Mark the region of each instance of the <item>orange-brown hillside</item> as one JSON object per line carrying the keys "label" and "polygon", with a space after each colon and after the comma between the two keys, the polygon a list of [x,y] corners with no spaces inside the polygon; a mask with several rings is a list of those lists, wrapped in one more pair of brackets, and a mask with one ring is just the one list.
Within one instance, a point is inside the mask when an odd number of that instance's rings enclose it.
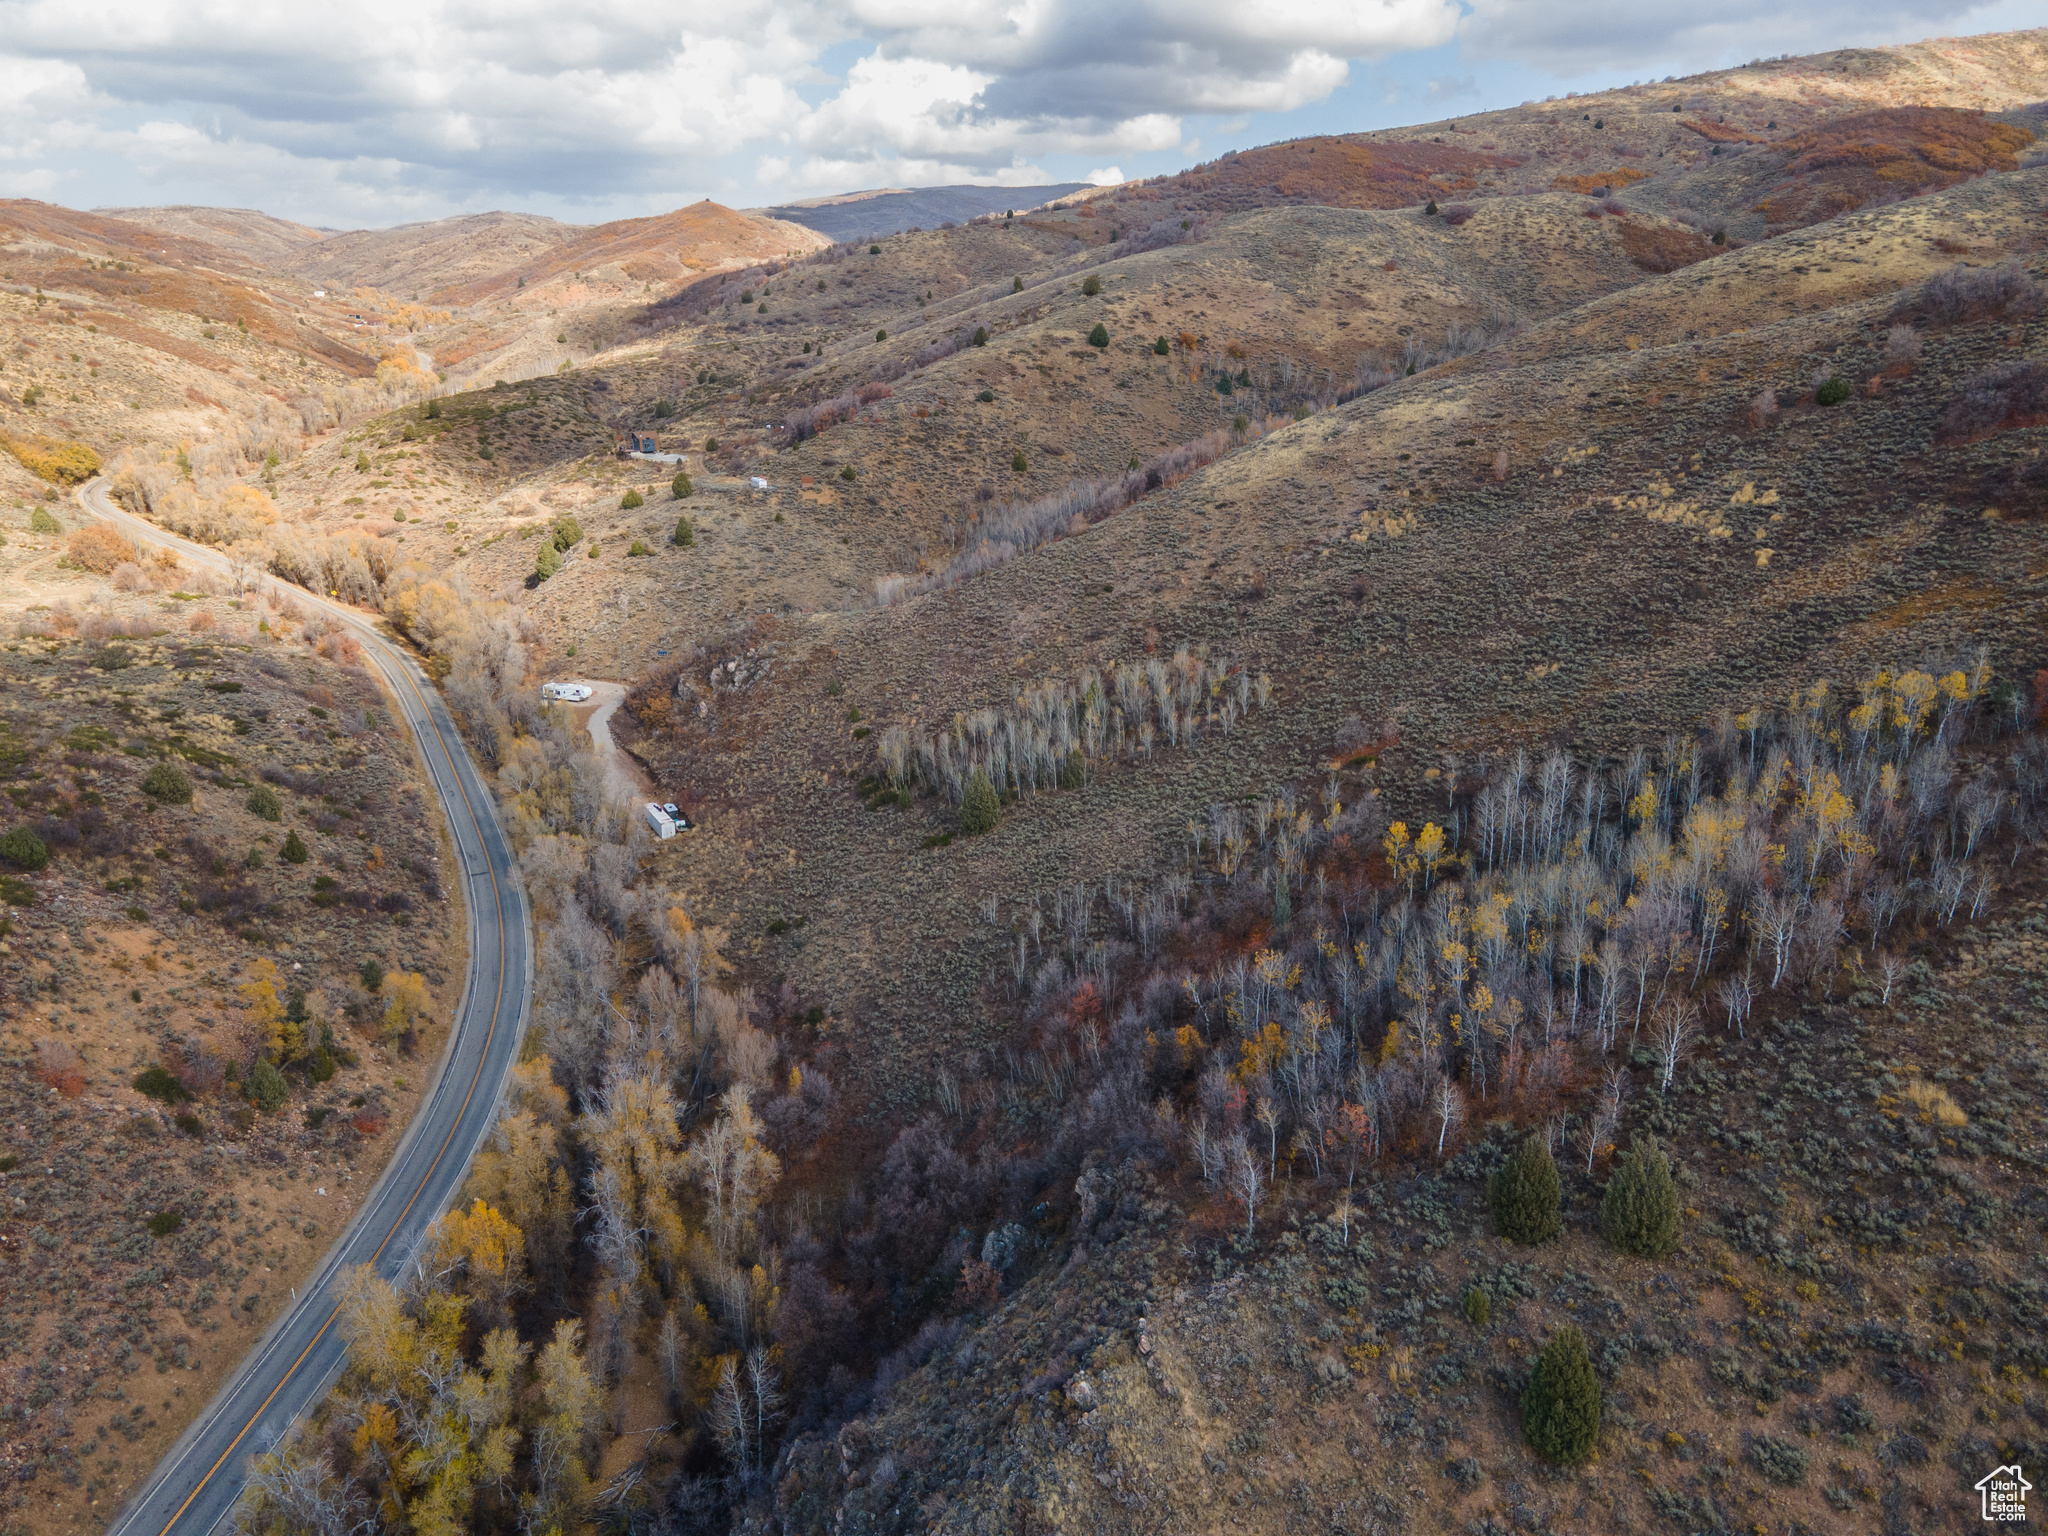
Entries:
{"label": "orange-brown hillside", "polygon": [[1786,158],[1786,185],[1758,203],[1758,210],[1774,225],[1805,224],[1871,204],[1949,186],[1986,172],[2016,170],[2018,153],[2035,140],[2025,128],[1986,118],[1982,112],[1932,107],[1905,107],[1878,110],[1832,119],[1782,141],[1773,147]]}
{"label": "orange-brown hillside", "polygon": [[613,264],[632,280],[645,283],[677,283],[723,265],[808,251],[825,243],[822,237],[779,222],[751,217],[707,200],[658,216],[617,221],[577,231],[571,238],[477,280],[443,289],[433,296],[436,303],[467,306],[504,294],[524,284],[534,284]]}
{"label": "orange-brown hillside", "polygon": [[280,299],[266,288],[257,269],[229,250],[172,231],[31,200],[0,201],[0,277],[47,291],[75,310],[81,300],[98,302],[83,318],[103,329],[221,372],[224,363],[141,322],[136,311],[147,310],[231,324],[262,343],[316,356],[347,375],[366,376],[375,370],[376,360],[306,322],[292,298]]}
{"label": "orange-brown hillside", "polygon": [[232,253],[255,265],[282,269],[293,255],[324,240],[328,232],[250,209],[221,209],[190,205],[165,205],[135,208],[105,207],[93,210],[96,215],[142,226],[154,232],[189,238]]}
{"label": "orange-brown hillside", "polygon": [[1513,168],[1520,159],[1454,146],[1412,141],[1363,142],[1347,137],[1325,137],[1294,141],[1241,153],[1151,184],[1147,191],[1215,212],[1231,212],[1283,203],[1359,208],[1395,208],[1474,190],[1480,170]]}

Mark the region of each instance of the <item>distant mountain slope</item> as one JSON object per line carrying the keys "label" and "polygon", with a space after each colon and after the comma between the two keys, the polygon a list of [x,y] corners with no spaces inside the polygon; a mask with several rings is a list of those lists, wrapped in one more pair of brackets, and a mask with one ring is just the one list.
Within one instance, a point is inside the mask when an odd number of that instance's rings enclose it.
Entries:
{"label": "distant mountain slope", "polygon": [[765,217],[740,213],[707,200],[660,215],[587,227],[555,226],[564,238],[520,261],[507,261],[463,284],[447,284],[436,291],[441,302],[475,304],[520,285],[580,276],[613,265],[625,279],[641,283],[675,283],[734,263],[804,254],[826,243],[809,230]]}
{"label": "distant mountain slope", "polygon": [[948,221],[960,222],[989,213],[1033,207],[1089,189],[1091,183],[1067,183],[1017,188],[959,185],[914,189],[880,189],[750,211],[805,226],[836,240],[895,233],[914,228],[931,228]]}
{"label": "distant mountain slope", "polygon": [[137,208],[102,208],[93,211],[99,216],[119,219],[159,233],[207,242],[258,266],[279,267],[294,253],[327,237],[325,232],[252,209],[220,209],[189,205]]}
{"label": "distant mountain slope", "polygon": [[539,255],[577,237],[580,228],[537,215],[496,211],[379,230],[360,230],[334,235],[280,259],[279,268],[335,288],[370,287],[410,296],[462,286],[528,263]]}
{"label": "distant mountain slope", "polygon": [[[373,374],[377,356],[335,338],[347,317],[304,304],[234,251],[169,225],[163,228],[32,200],[0,200],[0,257],[16,293],[35,292],[57,303],[56,315],[70,317],[156,354],[155,367],[170,369],[164,358],[177,358],[212,373],[266,383],[270,370],[289,366],[292,378],[324,379],[329,368],[348,378]],[[77,403],[85,407],[106,393],[90,363],[90,378]]]}

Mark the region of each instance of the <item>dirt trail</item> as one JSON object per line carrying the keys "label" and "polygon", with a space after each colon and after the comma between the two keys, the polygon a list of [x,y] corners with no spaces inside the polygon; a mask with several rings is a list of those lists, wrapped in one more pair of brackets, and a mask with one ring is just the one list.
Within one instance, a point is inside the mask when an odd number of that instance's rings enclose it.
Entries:
{"label": "dirt trail", "polygon": [[640,762],[617,745],[609,729],[609,718],[624,701],[626,690],[624,684],[590,679],[575,679],[592,690],[592,700],[574,709],[574,717],[579,725],[589,731],[594,749],[606,765],[607,789],[616,796],[636,802],[664,799]]}

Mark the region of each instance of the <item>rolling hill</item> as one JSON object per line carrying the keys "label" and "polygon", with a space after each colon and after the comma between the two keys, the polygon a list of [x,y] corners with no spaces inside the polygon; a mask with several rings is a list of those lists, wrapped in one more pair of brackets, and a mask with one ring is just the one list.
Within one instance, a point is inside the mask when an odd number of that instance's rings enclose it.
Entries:
{"label": "rolling hill", "polygon": [[759,210],[763,215],[810,228],[836,242],[896,234],[912,228],[933,228],[947,222],[965,222],[988,214],[1040,206],[1093,188],[1087,182],[1009,188],[962,185],[910,189],[884,188],[815,199]]}
{"label": "rolling hill", "polygon": [[[465,1503],[471,1528],[580,1516],[669,1530],[1896,1531],[1960,1528],[1985,1470],[2041,1457],[2044,1062],[2048,449],[2048,32],[1789,58],[1394,130],[1294,140],[1002,217],[908,214],[882,239],[842,238],[901,191],[755,218],[712,205],[582,230],[509,216],[299,243],[257,275],[235,220],[181,214],[144,274],[137,227],[35,207],[14,214],[9,321],[53,390],[91,390],[36,296],[130,275],[223,298],[321,281],[375,290],[363,341],[422,349],[448,377],[189,480],[168,413],[129,427],[119,493],[165,521],[211,516],[252,560],[374,603],[421,652],[498,781],[542,921],[532,1061],[452,1232],[482,1245],[415,1295],[361,1301],[378,1340],[280,1467],[316,1487]],[[382,1367],[413,1339],[521,1446],[501,1487],[459,1487],[403,1447],[432,1394]],[[697,826],[657,844],[598,788],[622,770]],[[270,384],[288,305],[252,301],[236,385]],[[605,729],[536,702],[541,678],[623,683]],[[488,1385],[507,1358],[435,1286],[547,1359],[524,1397]],[[74,431],[111,455],[119,414],[78,405]],[[227,518],[260,475],[276,525]],[[622,457],[628,429],[678,460]]]}

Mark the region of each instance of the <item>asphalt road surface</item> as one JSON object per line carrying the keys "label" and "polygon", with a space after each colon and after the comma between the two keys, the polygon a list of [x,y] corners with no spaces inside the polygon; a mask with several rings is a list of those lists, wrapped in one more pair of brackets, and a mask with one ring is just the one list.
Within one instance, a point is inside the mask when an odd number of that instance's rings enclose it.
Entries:
{"label": "asphalt road surface", "polygon": [[[336,1282],[346,1270],[368,1261],[389,1278],[410,1260],[427,1226],[452,1204],[475,1152],[493,1124],[497,1102],[527,1023],[532,975],[528,901],[488,789],[439,695],[409,656],[383,637],[363,613],[266,576],[257,580],[352,626],[416,739],[448,823],[461,868],[469,923],[469,968],[439,1074],[372,1193],[285,1314],[272,1326],[107,1529],[112,1536],[198,1536],[226,1526],[252,1458],[267,1451],[299,1416],[315,1405],[341,1371],[345,1354],[335,1298]],[[120,509],[101,478],[80,488],[79,505],[141,543],[172,548],[189,563],[232,576],[230,561],[218,551],[181,540]]]}

